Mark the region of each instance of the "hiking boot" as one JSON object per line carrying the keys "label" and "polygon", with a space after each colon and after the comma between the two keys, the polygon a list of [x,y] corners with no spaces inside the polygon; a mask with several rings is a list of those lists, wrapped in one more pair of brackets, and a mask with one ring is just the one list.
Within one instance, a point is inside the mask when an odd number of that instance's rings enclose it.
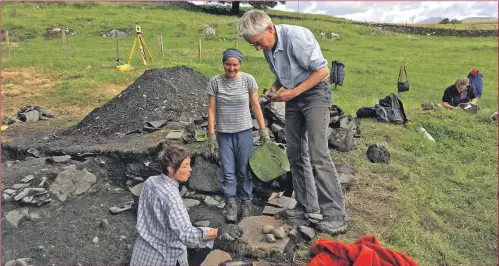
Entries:
{"label": "hiking boot", "polygon": [[322,213],[321,215],[320,211],[314,212],[305,212],[303,209],[299,208],[295,208],[293,209],[289,209],[285,210],[285,214],[287,218],[292,219],[296,218],[300,218],[304,217],[308,219],[309,218],[321,221],[323,218]]}
{"label": "hiking boot", "polygon": [[228,203],[227,205],[226,203],[225,218],[227,222],[236,222],[237,218],[237,209],[238,211],[237,204],[235,203]]}
{"label": "hiking boot", "polygon": [[241,218],[242,218],[246,217],[251,216],[251,207],[252,203],[250,202],[244,202],[241,207]]}
{"label": "hiking boot", "polygon": [[319,231],[330,234],[334,236],[339,234],[344,233],[348,230],[346,221],[342,220],[324,220],[317,224],[316,230],[317,229]]}

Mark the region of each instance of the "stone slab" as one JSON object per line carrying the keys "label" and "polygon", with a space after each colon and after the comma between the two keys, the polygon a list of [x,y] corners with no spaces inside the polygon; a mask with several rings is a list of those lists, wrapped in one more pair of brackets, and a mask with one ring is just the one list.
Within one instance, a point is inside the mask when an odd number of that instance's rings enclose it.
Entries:
{"label": "stone slab", "polygon": [[289,236],[282,239],[278,239],[273,243],[269,243],[265,241],[265,236],[262,232],[264,225],[270,225],[276,227],[283,226],[280,222],[273,217],[269,216],[250,216],[242,219],[239,225],[243,230],[244,232],[243,236],[237,240],[234,252],[241,256],[252,256],[258,258],[265,258],[270,257],[273,253],[277,253],[283,256],[285,248],[289,242]]}
{"label": "stone slab", "polygon": [[211,251],[205,259],[201,264],[201,266],[217,266],[221,263],[230,260],[228,261],[232,260],[232,258],[228,253],[221,250],[216,249],[216,250]]}
{"label": "stone slab", "polygon": [[280,212],[284,211],[284,208],[281,208],[267,205],[267,207],[266,205],[263,211],[263,214],[267,215],[271,215],[273,216]]}

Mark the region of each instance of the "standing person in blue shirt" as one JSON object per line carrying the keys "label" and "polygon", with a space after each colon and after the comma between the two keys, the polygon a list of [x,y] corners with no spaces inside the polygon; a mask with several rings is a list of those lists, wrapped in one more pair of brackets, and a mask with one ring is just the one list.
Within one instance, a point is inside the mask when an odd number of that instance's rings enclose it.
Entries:
{"label": "standing person in blue shirt", "polygon": [[[297,201],[296,208],[285,211],[289,218],[305,217],[318,219],[323,218],[316,228],[321,231],[334,235],[346,232],[347,228],[344,200],[335,166],[331,158],[326,133],[330,118],[329,111],[332,104],[332,96],[328,79],[329,70],[327,66],[327,62],[322,55],[319,45],[311,31],[303,27],[288,25],[273,25],[271,19],[265,12],[258,10],[251,10],[243,15],[237,24],[238,35],[242,37],[258,51],[262,49],[271,70],[276,78],[269,92],[279,92],[269,100],[273,101],[286,102],[285,125],[288,158],[290,162],[293,184]],[[282,86],[285,90],[279,91]]]}
{"label": "standing person in blue shirt", "polygon": [[250,110],[250,105],[260,129],[260,136],[262,144],[270,140],[258,99],[257,84],[252,75],[239,71],[243,55],[238,49],[228,49],[223,52],[222,59],[224,73],[212,77],[207,85],[208,101],[208,143],[211,152],[217,153],[219,147],[220,160],[223,171],[223,177],[222,188],[226,203],[225,218],[228,222],[236,222],[238,210],[237,201],[237,180],[242,183],[240,197],[242,202],[241,211],[241,217],[249,216],[253,197],[252,190],[253,184],[249,164],[249,160],[253,150],[252,121]]}

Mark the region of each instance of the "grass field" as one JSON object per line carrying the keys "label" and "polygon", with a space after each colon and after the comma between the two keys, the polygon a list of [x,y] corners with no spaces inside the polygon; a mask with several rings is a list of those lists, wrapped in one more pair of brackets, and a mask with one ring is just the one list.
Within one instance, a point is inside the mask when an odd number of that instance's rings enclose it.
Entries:
{"label": "grass field", "polygon": [[[377,100],[395,91],[400,64],[406,64],[411,90],[400,95],[410,122],[407,127],[383,124],[370,120],[362,120],[363,145],[348,153],[331,152],[335,162],[350,166],[358,170],[354,186],[346,195],[351,230],[347,233],[334,239],[351,243],[367,233],[376,236],[384,246],[404,252],[423,265],[497,265],[497,132],[497,125],[489,121],[490,115],[497,110],[498,44],[496,38],[468,38],[407,35],[388,32],[372,36],[373,28],[360,25],[326,22],[308,15],[302,20],[274,19],[275,23],[297,24],[310,28],[318,39],[327,62],[342,60],[346,66],[345,84],[334,91],[334,103],[353,116],[358,108],[373,105]],[[35,38],[11,43],[11,59],[7,58],[7,46],[2,42],[2,114],[10,116],[23,105],[39,105],[60,118],[74,123],[94,108],[103,104],[129,85],[147,69],[186,65],[208,76],[222,72],[221,52],[237,43],[245,57],[240,70],[253,74],[261,89],[271,86],[274,79],[262,54],[236,36],[235,24],[238,18],[234,16],[219,16],[185,10],[158,3],[2,3],[2,30],[8,30],[11,39],[32,34]],[[420,104],[425,101],[439,102],[444,89],[461,76],[465,76],[473,68],[478,68],[484,74],[484,92],[480,103],[481,109],[477,115],[446,110],[422,111]],[[154,57],[154,62],[142,67],[136,50],[132,72],[116,72],[116,40],[100,37],[98,32],[118,28],[134,27],[136,23],[141,25],[144,37]],[[392,160],[386,165],[370,164],[366,158],[367,144],[387,141]],[[75,30],[77,35],[67,37],[68,52],[65,58],[61,39],[45,40],[41,37],[47,28],[63,25]],[[125,62],[134,40],[133,35],[119,41],[120,59]],[[338,41],[318,38],[321,30],[338,33],[342,38]],[[217,37],[206,41],[202,31],[208,25],[217,29]],[[436,139],[435,143],[427,142],[417,130],[421,125]],[[158,56],[157,33],[163,33],[164,58]],[[202,37],[202,60],[197,59],[198,37]],[[305,261],[306,253],[303,249],[296,258]]]}

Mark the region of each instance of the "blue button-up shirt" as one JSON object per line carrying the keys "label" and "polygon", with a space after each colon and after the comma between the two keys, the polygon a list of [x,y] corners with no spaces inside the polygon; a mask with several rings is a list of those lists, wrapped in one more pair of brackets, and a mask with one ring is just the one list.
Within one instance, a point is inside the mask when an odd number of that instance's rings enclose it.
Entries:
{"label": "blue button-up shirt", "polygon": [[303,27],[283,24],[284,25],[274,25],[277,33],[277,45],[274,52],[270,50],[264,50],[264,55],[269,65],[271,70],[284,88],[294,88],[299,84],[306,80],[313,72],[323,67],[327,66],[327,62],[323,56],[319,45],[315,37],[311,31]]}

